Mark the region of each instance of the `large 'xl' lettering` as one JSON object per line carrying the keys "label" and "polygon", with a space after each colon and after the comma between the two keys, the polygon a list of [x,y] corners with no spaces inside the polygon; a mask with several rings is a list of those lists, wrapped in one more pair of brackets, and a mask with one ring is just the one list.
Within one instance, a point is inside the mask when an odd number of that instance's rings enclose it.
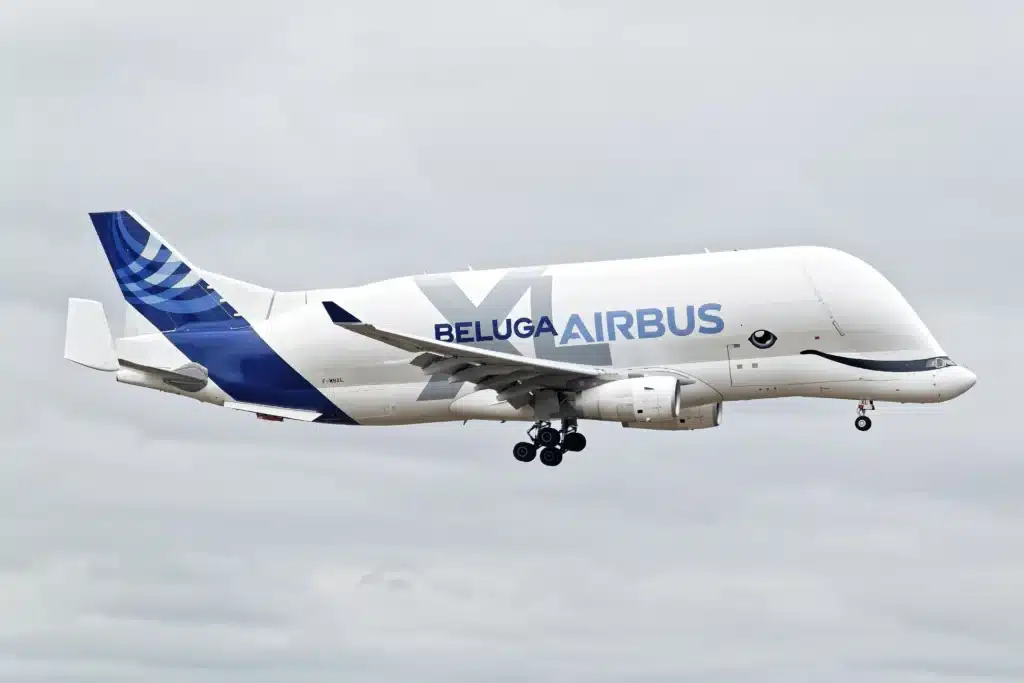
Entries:
{"label": "large 'xl' lettering", "polygon": [[[422,293],[446,320],[453,325],[460,321],[482,321],[503,320],[509,317],[517,302],[529,291],[531,295],[531,318],[539,321],[543,315],[552,318],[552,277],[543,273],[544,267],[510,269],[494,286],[477,307],[449,274],[415,276],[414,281]],[[533,338],[536,358],[602,366],[611,365],[611,352],[607,343],[557,347],[555,334],[544,334]],[[449,383],[446,376],[433,375],[417,400],[454,399],[463,385]],[[507,338],[473,342],[474,346],[516,355],[521,355]]]}

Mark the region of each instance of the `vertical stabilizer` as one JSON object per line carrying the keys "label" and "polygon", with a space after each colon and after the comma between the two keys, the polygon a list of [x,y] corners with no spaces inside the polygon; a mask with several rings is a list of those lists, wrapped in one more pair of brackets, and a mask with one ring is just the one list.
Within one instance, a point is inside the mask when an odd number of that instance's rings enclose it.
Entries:
{"label": "vertical stabilizer", "polygon": [[[136,215],[126,210],[91,213],[90,217],[125,301],[159,331],[166,332],[194,323],[227,322],[259,310],[264,315],[273,294],[271,290],[202,271],[194,266]],[[230,291],[222,292],[210,285],[209,279],[225,283]]]}

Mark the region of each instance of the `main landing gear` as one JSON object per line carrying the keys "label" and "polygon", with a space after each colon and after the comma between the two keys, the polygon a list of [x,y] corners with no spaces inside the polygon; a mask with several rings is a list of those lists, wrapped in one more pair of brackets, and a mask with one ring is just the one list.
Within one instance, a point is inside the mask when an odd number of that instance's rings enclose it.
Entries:
{"label": "main landing gear", "polygon": [[531,441],[518,442],[513,449],[513,454],[516,459],[522,462],[530,462],[535,459],[539,452],[541,462],[546,466],[553,467],[561,463],[565,452],[580,452],[586,447],[586,438],[578,432],[575,418],[567,418],[562,420],[562,426],[560,430],[552,427],[550,422],[538,421],[526,432]]}
{"label": "main landing gear", "polygon": [[857,409],[858,416],[855,420],[855,426],[857,430],[864,432],[868,431],[872,425],[872,421],[866,414],[866,412],[876,410],[872,400],[868,399],[869,400],[862,400]]}

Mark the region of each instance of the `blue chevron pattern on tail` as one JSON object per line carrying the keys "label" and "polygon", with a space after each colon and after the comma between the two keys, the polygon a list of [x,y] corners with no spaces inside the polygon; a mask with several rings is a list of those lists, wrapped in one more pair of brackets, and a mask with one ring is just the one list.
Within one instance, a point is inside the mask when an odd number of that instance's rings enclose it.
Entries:
{"label": "blue chevron pattern on tail", "polygon": [[129,303],[161,331],[167,331],[179,328],[190,323],[227,321],[237,318],[238,312],[227,302],[167,244],[127,211],[89,213],[91,220],[125,299]]}

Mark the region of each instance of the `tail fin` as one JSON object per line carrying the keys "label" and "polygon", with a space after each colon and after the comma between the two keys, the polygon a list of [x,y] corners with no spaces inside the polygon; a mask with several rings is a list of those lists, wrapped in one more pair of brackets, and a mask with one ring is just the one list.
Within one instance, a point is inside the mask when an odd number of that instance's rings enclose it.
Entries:
{"label": "tail fin", "polygon": [[211,287],[199,271],[190,264],[172,247],[132,212],[123,211],[90,213],[90,217],[126,301],[160,331],[169,331],[190,323],[228,321],[239,317],[238,312]]}

